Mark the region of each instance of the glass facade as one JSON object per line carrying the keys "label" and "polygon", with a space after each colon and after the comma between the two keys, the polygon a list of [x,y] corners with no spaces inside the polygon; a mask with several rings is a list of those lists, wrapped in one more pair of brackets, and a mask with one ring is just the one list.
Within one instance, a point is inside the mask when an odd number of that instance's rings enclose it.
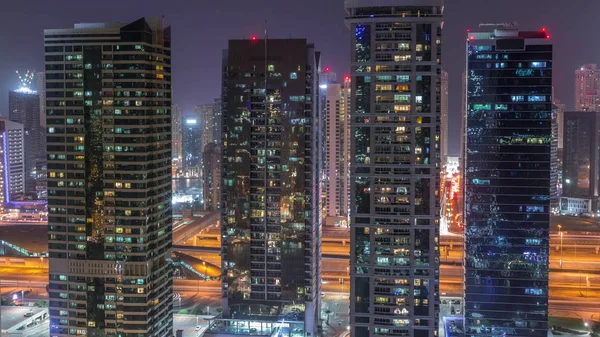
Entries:
{"label": "glass facade", "polygon": [[465,330],[467,336],[547,336],[548,302],[549,222],[552,131],[552,46],[544,32],[520,32],[513,26],[486,26],[468,35],[467,104],[466,129],[465,187]]}
{"label": "glass facade", "polygon": [[169,262],[172,242],[171,185],[171,121],[170,28],[163,28],[161,19],[141,19],[128,24],[77,24],[74,29],[45,29],[48,188],[49,295],[50,337],[79,335],[94,336],[147,336],[160,337],[173,335],[172,300],[172,267]]}
{"label": "glass facade", "polygon": [[350,303],[350,334],[354,337],[385,336],[437,336],[439,305],[439,200],[440,154],[442,1],[415,1],[413,6],[372,7],[374,1],[346,1],[347,23],[352,33],[352,64],[350,217],[351,233],[350,276],[351,280]]}
{"label": "glass facade", "polygon": [[563,159],[562,196],[588,199],[592,200],[592,207],[591,211],[596,212],[598,208],[598,200],[600,177],[600,172],[598,172],[600,156],[600,112],[585,111],[583,112],[564,112],[564,140]]}
{"label": "glass facade", "polygon": [[231,40],[224,60],[222,132],[222,251],[224,318],[280,317],[284,305],[294,303],[301,305],[294,320],[305,321],[307,337],[315,334],[318,320],[320,295],[319,271],[320,200],[318,188],[318,154],[316,143],[318,80],[318,55],[313,46],[302,39],[271,39],[267,40]]}

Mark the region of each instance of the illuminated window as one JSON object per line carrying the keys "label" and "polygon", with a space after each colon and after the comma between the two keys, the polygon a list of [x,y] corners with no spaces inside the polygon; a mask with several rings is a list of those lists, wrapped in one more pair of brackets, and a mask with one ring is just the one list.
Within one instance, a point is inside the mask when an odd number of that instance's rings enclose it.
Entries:
{"label": "illuminated window", "polygon": [[548,65],[547,64],[546,62],[531,62],[530,65],[530,67],[535,68],[544,68]]}
{"label": "illuminated window", "polygon": [[290,79],[297,79],[297,74],[296,72],[292,72],[291,74],[290,72]]}
{"label": "illuminated window", "polygon": [[122,182],[115,182],[115,187],[118,188],[122,188],[123,184],[122,186]]}
{"label": "illuminated window", "polygon": [[275,70],[275,69],[274,65],[268,65],[268,67],[267,67],[269,72],[274,72]]}
{"label": "illuminated window", "polygon": [[143,294],[144,292],[144,288],[137,288],[137,293],[139,294]]}
{"label": "illuminated window", "polygon": [[130,216],[132,215],[132,211],[130,210],[125,210],[124,212],[125,216]]}
{"label": "illuminated window", "polygon": [[545,102],[546,100],[546,96],[528,96],[528,102]]}
{"label": "illuminated window", "polygon": [[511,101],[514,102],[524,102],[524,96],[513,96],[515,95],[511,96]]}

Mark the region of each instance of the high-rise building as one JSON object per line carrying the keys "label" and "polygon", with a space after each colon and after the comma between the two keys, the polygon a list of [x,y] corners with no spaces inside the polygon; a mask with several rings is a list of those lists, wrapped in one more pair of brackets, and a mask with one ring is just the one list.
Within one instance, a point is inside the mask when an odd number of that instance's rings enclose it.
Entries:
{"label": "high-rise building", "polygon": [[319,121],[317,117],[319,52],[304,39],[259,39],[255,37],[248,40],[231,40],[223,61],[225,69],[222,96],[223,103],[222,168],[222,218],[223,316],[227,325],[240,327],[249,326],[256,330],[253,334],[264,335],[278,333],[283,336],[300,333],[305,336],[315,336],[320,317],[320,202],[318,186],[319,159],[317,130]]}
{"label": "high-rise building", "polygon": [[221,141],[220,119],[221,104],[219,99],[215,99],[214,103],[200,105],[196,107],[196,112],[201,128],[201,141],[200,145],[203,150],[208,144],[216,143]]}
{"label": "high-rise building", "polygon": [[520,31],[515,24],[482,24],[478,29],[469,31],[467,39],[467,71],[468,85],[465,184],[465,335],[470,336],[548,336],[548,323],[549,230],[552,138],[552,69],[553,51],[550,36],[544,31]]}
{"label": "high-rise building", "polygon": [[561,103],[559,99],[554,99],[554,109],[556,113],[557,134],[558,140],[558,145],[557,145],[559,149],[563,149],[564,141],[563,142],[564,132],[564,115],[566,111],[566,105]]}
{"label": "high-rise building", "polygon": [[0,118],[0,144],[1,154],[0,163],[2,171],[0,174],[0,180],[2,181],[1,194],[2,200],[0,203],[0,207],[3,207],[4,203],[14,201],[22,200],[25,195],[25,167],[24,163],[25,155],[24,151],[25,147],[25,132],[24,125]]}
{"label": "high-rise building", "polygon": [[25,156],[24,161],[25,177],[25,193],[29,196],[36,198],[36,165],[38,160],[43,160],[43,155],[41,137],[42,133],[40,123],[40,99],[38,93],[29,87],[35,74],[29,72],[24,76],[19,76],[21,81],[19,89],[9,92],[9,119],[14,122],[24,125],[25,137]]}
{"label": "high-rise building", "polygon": [[600,111],[600,70],[598,70],[596,64],[585,64],[575,71],[575,104],[574,111]]}
{"label": "high-rise building", "polygon": [[183,129],[182,124],[183,120],[182,119],[182,113],[180,107],[175,104],[172,107],[172,125],[171,123],[172,129],[172,154],[174,159],[181,160],[182,158],[182,133]]}
{"label": "high-rise building", "polygon": [[[598,210],[598,199],[600,190],[600,112],[589,111],[585,112],[565,112],[565,119],[563,159],[563,168],[561,204],[560,213],[573,214],[593,212],[595,214]],[[590,209],[586,212],[576,212],[568,208],[569,203],[563,198],[581,199],[581,203],[591,204]],[[572,199],[570,204],[576,204]]]}
{"label": "high-rise building", "polygon": [[350,226],[351,239],[350,270],[350,336],[365,337],[382,335],[433,336],[438,335],[439,287],[440,149],[441,83],[441,69],[443,0],[345,0],[346,22],[351,31],[352,93],[351,167]]}
{"label": "high-rise building", "polygon": [[445,167],[447,161],[448,153],[448,132],[449,128],[448,124],[449,120],[449,104],[448,100],[449,96],[449,85],[448,72],[442,69],[441,92],[441,113],[440,132],[441,136],[440,147],[440,152],[442,167]]}
{"label": "high-rise building", "polygon": [[183,168],[188,175],[198,175],[200,170],[202,149],[201,146],[202,139],[201,138],[202,128],[201,124],[197,118],[185,118],[183,122],[182,139],[182,154],[183,158],[182,160]]}
{"label": "high-rise building", "polygon": [[130,23],[82,23],[66,29],[48,29],[44,31],[46,65],[48,172],[49,295],[50,337],[79,335],[92,336],[144,336],[161,337],[173,335],[172,301],[172,267],[170,263],[172,239],[171,193],[171,72],[170,27],[163,27],[163,20],[142,18]]}
{"label": "high-rise building", "polygon": [[204,148],[203,157],[202,175],[203,183],[203,191],[204,209],[212,211],[220,209],[221,187],[221,146],[215,143],[211,143]]}
{"label": "high-rise building", "polygon": [[218,98],[214,100],[213,107],[214,129],[212,130],[213,134],[212,138],[214,143],[221,144],[222,126],[222,102],[220,98]]}
{"label": "high-rise building", "polygon": [[328,83],[321,76],[320,88],[324,91],[323,95],[324,125],[324,147],[325,151],[323,159],[324,167],[323,179],[325,218],[326,225],[348,226],[350,185],[350,170],[349,166],[350,156],[350,108],[351,100],[350,91],[351,83],[349,75],[340,84],[334,80]]}

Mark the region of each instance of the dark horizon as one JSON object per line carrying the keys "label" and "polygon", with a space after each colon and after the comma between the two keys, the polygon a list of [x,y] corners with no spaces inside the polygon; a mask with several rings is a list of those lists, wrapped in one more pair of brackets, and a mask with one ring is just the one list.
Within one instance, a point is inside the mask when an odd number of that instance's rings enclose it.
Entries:
{"label": "dark horizon", "polygon": [[[263,35],[265,19],[269,36],[275,38],[304,38],[313,43],[322,54],[322,64],[342,76],[349,73],[350,32],[344,24],[343,0],[288,2],[284,3],[271,0],[257,0],[250,2],[236,0],[206,4],[174,2],[166,6],[163,1],[147,0],[141,9],[136,3],[111,0],[87,3],[85,7],[75,0],[64,0],[58,5],[53,2],[40,2],[33,6],[25,1],[7,0],[3,2],[5,17],[0,23],[1,30],[12,34],[3,34],[0,41],[5,48],[0,60],[0,113],[8,116],[8,91],[16,89],[18,81],[15,71],[33,70],[40,71],[44,68],[43,29],[68,28],[79,22],[133,22],[141,17],[164,16],[166,24],[173,27],[173,102],[181,106],[184,116],[190,114],[196,105],[210,103],[221,94],[221,55],[229,40]],[[600,63],[600,46],[586,44],[587,41],[595,41],[595,13],[600,12],[600,2],[588,2],[583,6],[576,6],[571,2],[556,2],[550,7],[547,1],[539,0],[520,1],[510,0],[491,2],[475,0],[446,0],[443,45],[443,66],[449,73],[450,87],[449,154],[457,153],[460,128],[461,76],[464,66],[464,41],[467,29],[477,27],[480,22],[518,22],[521,30],[538,30],[546,26],[555,46],[554,83],[557,97],[572,111],[574,96],[574,70],[582,64]]]}

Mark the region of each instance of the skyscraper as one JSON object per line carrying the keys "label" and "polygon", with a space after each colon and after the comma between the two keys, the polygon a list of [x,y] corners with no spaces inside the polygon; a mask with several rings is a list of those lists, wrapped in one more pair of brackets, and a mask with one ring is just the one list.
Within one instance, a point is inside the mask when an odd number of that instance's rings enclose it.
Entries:
{"label": "skyscraper", "polygon": [[90,336],[172,336],[172,267],[169,262],[172,242],[171,195],[171,76],[170,27],[163,28],[162,19],[141,19],[130,23],[82,23],[68,29],[46,29],[45,35],[48,147],[48,175],[49,293],[50,337],[69,336],[74,334]]}
{"label": "skyscraper", "polygon": [[351,77],[344,77],[342,84],[335,81],[328,83],[321,82],[320,86],[324,91],[324,122],[325,136],[324,143],[325,147],[324,168],[324,185],[326,225],[336,224],[344,226],[348,225],[350,182],[349,162],[350,158],[350,95]]}
{"label": "skyscraper", "polygon": [[182,159],[182,133],[183,129],[182,124],[183,120],[182,119],[182,113],[180,107],[175,104],[172,107],[172,151],[173,158],[180,160]]}
{"label": "skyscraper", "polygon": [[196,107],[196,111],[201,128],[201,141],[200,145],[203,150],[208,144],[222,141],[221,140],[221,131],[219,127],[220,109],[220,100],[216,99],[214,103],[200,105]]}
{"label": "skyscraper", "polygon": [[440,147],[440,154],[442,165],[443,166],[445,165],[448,154],[448,116],[449,110],[448,95],[449,93],[448,72],[442,69],[441,90],[441,113],[440,132],[441,136]]}
{"label": "skyscraper", "polygon": [[[230,40],[228,49],[224,54],[222,164],[222,215],[223,317],[236,319],[225,323],[231,325],[246,324],[259,330],[256,334],[264,335],[278,332],[285,337],[297,332],[313,337],[317,331],[320,312],[320,237],[318,180],[317,119],[319,53],[304,39],[259,39],[255,37],[248,40]],[[286,325],[275,322],[284,320]]]}
{"label": "skyscraper", "polygon": [[[566,112],[564,134],[562,193],[560,203],[560,211],[564,214],[575,214],[592,212],[595,214],[598,210],[598,200],[600,189],[600,112],[589,111],[583,112]],[[569,204],[589,205],[586,212],[581,207],[570,208]]]}
{"label": "skyscraper", "polygon": [[40,103],[37,91],[31,90],[30,86],[33,79],[33,73],[29,72],[21,78],[21,85],[19,89],[9,92],[9,119],[14,122],[24,125],[25,137],[25,156],[24,161],[25,177],[25,193],[35,198],[36,192],[36,165],[38,160],[43,160],[41,148],[42,145],[41,138],[42,133],[40,123]]}
{"label": "skyscraper", "polygon": [[221,146],[215,143],[211,143],[204,148],[203,155],[202,175],[203,185],[203,191],[204,209],[213,211],[220,209],[221,195]]}
{"label": "skyscraper", "polygon": [[25,167],[24,162],[25,136],[24,125],[10,121],[3,118],[0,121],[0,148],[2,152],[0,160],[2,171],[0,174],[0,180],[2,180],[2,188],[0,192],[2,196],[2,201],[0,204],[3,206],[5,202],[21,200],[25,195]]}
{"label": "skyscraper", "polygon": [[467,34],[468,85],[465,184],[465,330],[466,336],[548,336],[549,223],[552,132],[552,45],[545,31],[521,31],[513,24],[485,24]]}
{"label": "skyscraper", "polygon": [[183,121],[182,142],[183,168],[188,175],[198,175],[200,170],[202,149],[201,146],[202,138],[201,140],[202,127],[197,118],[187,118]]}
{"label": "skyscraper", "polygon": [[350,270],[351,283],[350,300],[350,336],[365,337],[380,335],[434,336],[438,335],[439,289],[439,230],[440,204],[439,197],[440,181],[441,47],[443,10],[443,0],[345,0],[346,22],[351,31],[352,47],[351,58],[352,66],[351,195],[350,199],[351,239]]}
{"label": "skyscraper", "polygon": [[585,64],[575,71],[575,104],[574,111],[600,111],[600,70],[598,70],[596,64]]}

